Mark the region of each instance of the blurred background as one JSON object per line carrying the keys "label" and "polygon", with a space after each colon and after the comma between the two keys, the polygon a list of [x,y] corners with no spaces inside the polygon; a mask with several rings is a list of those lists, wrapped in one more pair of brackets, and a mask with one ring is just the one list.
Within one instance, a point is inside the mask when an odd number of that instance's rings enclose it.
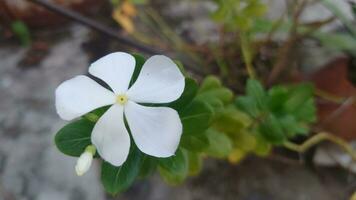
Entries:
{"label": "blurred background", "polygon": [[356,165],[350,157],[333,144],[323,143],[301,155],[277,148],[266,158],[248,156],[236,164],[210,159],[204,161],[204,168],[200,174],[190,178],[182,185],[172,186],[166,184],[156,175],[147,180],[139,180],[126,192],[116,197],[105,194],[100,182],[99,163],[95,163],[91,170],[83,177],[76,177],[74,169],[76,159],[61,154],[54,145],[54,134],[66,123],[57,116],[54,106],[54,90],[63,81],[77,75],[86,73],[91,62],[113,51],[137,52],[147,56],[154,54],[165,54],[181,61],[190,75],[198,80],[209,74],[215,74],[238,95],[243,93],[245,82],[249,74],[258,74],[266,87],[280,83],[311,81],[317,86],[318,123],[314,126],[326,130],[351,143],[356,139],[356,109],[354,103],[356,76],[356,27],[354,22],[356,14],[356,2],[349,0],[110,0],[0,0],[0,200],[78,200],[133,199],[158,200],[214,200],[218,199],[265,200],[356,200],[351,197],[356,190]]}

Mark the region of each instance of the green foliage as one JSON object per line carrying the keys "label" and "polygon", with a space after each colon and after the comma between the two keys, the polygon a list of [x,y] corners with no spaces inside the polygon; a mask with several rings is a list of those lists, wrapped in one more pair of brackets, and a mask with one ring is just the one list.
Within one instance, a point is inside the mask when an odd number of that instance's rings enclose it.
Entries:
{"label": "green foliage", "polygon": [[223,87],[220,81],[220,80],[213,76],[208,76],[202,83],[197,95],[195,99],[199,101],[204,102],[211,106],[215,112],[221,108],[225,105],[232,101],[233,97],[233,92],[227,88]]}
{"label": "green foliage", "polygon": [[[136,5],[140,5],[147,4],[148,0],[126,0],[129,2]],[[110,0],[110,1],[113,6],[117,6],[122,2],[124,1],[122,0]]]}
{"label": "green foliage", "polygon": [[[201,139],[201,144],[205,144],[205,148],[202,152],[207,155],[218,158],[225,158],[229,157],[237,151],[239,152],[241,158],[245,157],[245,155],[252,152],[261,155],[267,155],[271,146],[258,141],[257,135],[248,131],[252,122],[252,120],[249,115],[236,108],[232,103],[233,99],[233,95],[232,91],[222,86],[221,82],[216,77],[208,76],[202,83],[196,99],[208,103],[213,109],[214,113],[211,126],[209,128],[203,135],[205,139]],[[262,86],[260,86],[251,80],[249,88],[249,93],[257,97],[265,96]]]}
{"label": "green foliage", "polygon": [[198,90],[198,86],[195,80],[194,80],[190,78],[186,78],[185,81],[185,88],[180,98],[170,103],[165,105],[166,106],[168,106],[176,110],[181,110],[185,108],[188,105],[188,103],[189,105],[196,95]]}
{"label": "green foliage", "polygon": [[206,92],[200,92],[196,99],[200,101],[202,101],[206,103],[213,108],[213,111],[219,110],[219,108],[223,108],[226,103],[231,101],[233,95],[231,91],[225,88],[219,87],[221,88],[215,88],[210,90]]}
{"label": "green foliage", "polygon": [[149,1],[147,0],[130,0],[133,4],[142,5],[140,4],[145,4]]}
{"label": "green foliage", "polygon": [[134,58],[135,56],[136,64],[135,69],[132,76],[129,86],[131,87],[133,84],[137,79],[144,63],[145,62],[145,58],[142,56],[138,54],[133,54]]}
{"label": "green foliage", "polygon": [[15,21],[11,23],[11,29],[14,34],[18,37],[20,41],[23,46],[27,46],[31,44],[31,35],[29,30],[25,23],[21,21]]}
{"label": "green foliage", "polygon": [[[319,40],[321,44],[329,50],[334,51],[346,51],[354,56],[355,56],[356,44],[356,29],[353,23],[352,19],[345,15],[342,8],[334,1],[330,0],[320,0],[321,4],[325,6],[329,10],[330,10],[335,17],[344,25],[348,32],[342,33],[336,33],[334,32],[330,33],[323,31],[316,31],[311,35],[315,38]],[[350,9],[355,13],[356,4],[350,1]]]}
{"label": "green foliage", "polygon": [[231,104],[223,109],[216,118],[215,122],[213,127],[221,132],[225,133],[230,139],[232,143],[232,149],[228,156],[229,161],[235,163],[240,161],[248,155],[248,154],[253,153],[260,156],[265,156],[269,154],[271,147],[270,143],[266,142],[264,139],[260,139],[259,135],[254,127],[253,120],[249,115],[241,110],[237,109],[237,107]]}
{"label": "green foliage", "polygon": [[228,29],[233,30],[237,29],[241,31],[246,31],[250,29],[254,24],[255,19],[259,18],[265,14],[267,10],[267,6],[259,0],[215,0],[216,4],[218,5],[218,9],[212,15],[213,19],[225,25]]}
{"label": "green foliage", "polygon": [[356,16],[356,3],[354,2],[349,1],[350,7],[351,5],[352,12],[355,18]]}
{"label": "green foliage", "polygon": [[144,155],[140,170],[139,175],[140,178],[144,178],[148,176],[153,174],[154,173],[156,169],[158,164],[158,160],[148,155]]}
{"label": "green foliage", "polygon": [[263,138],[260,136],[258,135],[254,138],[256,138],[256,145],[253,151],[256,155],[261,156],[265,156],[269,155],[270,152],[272,148],[272,145],[267,141]]}
{"label": "green foliage", "polygon": [[58,132],[55,137],[55,143],[58,149],[63,153],[70,156],[74,156],[78,157],[84,152],[85,148],[89,145],[91,145],[91,138],[90,138],[92,130],[95,124],[92,122],[86,119],[81,119],[74,122],[68,124],[58,131]]}
{"label": "green foliage", "polygon": [[270,113],[265,116],[264,115],[259,126],[259,131],[265,139],[275,144],[281,144],[287,139],[282,126],[276,116]]}
{"label": "green foliage", "polygon": [[114,195],[127,189],[135,180],[140,173],[141,165],[143,158],[143,153],[141,153],[135,145],[131,145],[131,149],[128,158],[122,166],[116,167],[104,161],[103,160],[101,171],[101,180],[106,191],[111,194]]}
{"label": "green foliage", "polygon": [[[222,24],[225,31],[233,32],[238,34],[239,40],[239,45],[241,49],[243,59],[250,77],[255,77],[255,71],[253,65],[253,60],[255,53],[256,53],[252,44],[255,36],[258,24],[256,24],[262,17],[267,12],[267,6],[260,0],[214,0],[218,8],[212,15],[212,18],[216,21]],[[228,73],[226,69],[227,68],[220,59],[218,63],[220,68],[224,70],[226,75]]]}
{"label": "green foliage", "polygon": [[209,126],[211,122],[212,118],[213,110],[207,103],[200,101],[193,101],[183,110],[182,110],[180,114],[183,126],[183,134],[190,134],[190,135],[194,134],[194,135],[203,133]]}
{"label": "green foliage", "polygon": [[220,132],[214,129],[210,129],[205,132],[205,133],[207,136],[209,141],[209,145],[206,151],[207,154],[213,157],[220,158],[225,158],[229,155],[232,150],[232,142],[229,137],[222,132]]}
{"label": "green foliage", "polygon": [[332,0],[320,0],[320,2],[336,16],[351,33],[355,38],[356,36],[356,29],[354,25],[352,20],[348,18],[344,11],[342,9],[340,5],[336,3]]}
{"label": "green foliage", "polygon": [[302,84],[286,86],[275,86],[267,91],[265,91],[260,83],[256,80],[249,80],[246,87],[246,96],[241,96],[236,99],[236,106],[240,109],[248,114],[255,121],[256,127],[256,133],[260,134],[264,139],[274,144],[281,144],[290,138],[292,138],[297,135],[304,135],[308,133],[309,124],[316,121],[316,111],[313,98],[313,85],[302,83]]}
{"label": "green foliage", "polygon": [[159,159],[158,169],[160,174],[166,182],[175,185],[180,183],[185,180],[186,176],[188,175],[189,169],[189,164],[188,156],[186,151],[182,149],[178,149],[175,155],[171,157],[163,159]]}
{"label": "green foliage", "polygon": [[202,152],[209,146],[209,142],[208,138],[204,132],[202,134],[196,135],[183,135],[181,139],[180,145],[184,148],[192,152]]}
{"label": "green foliage", "polygon": [[257,109],[262,111],[266,110],[266,106],[267,107],[265,103],[266,101],[266,93],[262,86],[258,81],[253,79],[249,79],[247,82],[246,89],[246,95],[253,99],[253,101],[255,104]]}
{"label": "green foliage", "polygon": [[189,171],[188,175],[193,176],[197,175],[201,170],[203,162],[202,156],[197,153],[192,152],[188,152],[189,169]]}
{"label": "green foliage", "polygon": [[200,171],[202,163],[202,158],[204,155],[208,155],[219,158],[224,158],[228,156],[232,148],[232,142],[226,134],[213,128],[214,124],[220,114],[224,109],[225,105],[231,103],[233,99],[233,93],[228,89],[222,86],[221,82],[216,77],[210,76],[205,79],[189,104],[182,108],[177,109],[180,115],[183,125],[183,133],[180,144],[181,148],[173,160],[168,160],[167,162],[178,166],[180,170],[172,168],[168,168],[167,165],[162,166],[162,162],[167,159],[160,159],[159,171],[164,180],[170,184],[177,184],[181,182],[189,175],[195,175]]}
{"label": "green foliage", "polygon": [[241,130],[249,126],[252,122],[252,121],[249,116],[241,111],[236,109],[236,107],[230,104],[231,105],[225,106],[224,110],[220,111],[215,120],[214,127],[221,131],[226,132],[233,132],[239,130]]}
{"label": "green foliage", "polygon": [[318,39],[323,46],[328,49],[332,51],[346,51],[354,56],[356,55],[356,41],[355,36],[353,36],[347,33],[329,33],[321,32],[316,31],[316,32],[312,34],[314,38]]}

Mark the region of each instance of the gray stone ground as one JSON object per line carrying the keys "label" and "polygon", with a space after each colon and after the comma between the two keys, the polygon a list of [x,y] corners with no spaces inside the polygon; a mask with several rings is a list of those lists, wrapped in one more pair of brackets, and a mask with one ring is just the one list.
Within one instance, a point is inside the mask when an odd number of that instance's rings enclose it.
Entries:
{"label": "gray stone ground", "polygon": [[88,61],[86,56],[81,49],[81,45],[85,38],[87,30],[76,28],[75,34],[54,45],[51,49],[49,54],[38,67],[24,70],[17,65],[27,51],[19,46],[0,46],[0,53],[0,199],[9,200],[26,199],[50,200],[64,200],[87,199],[94,200],[103,199],[104,194],[98,180],[97,167],[93,168],[87,175],[81,178],[77,178],[73,170],[75,159],[60,154],[55,147],[53,141],[54,134],[65,122],[61,121],[55,113],[54,102],[54,91],[57,85],[64,80],[86,71]]}
{"label": "gray stone ground", "polygon": [[[74,172],[75,159],[62,155],[55,147],[53,141],[54,133],[65,124],[55,113],[54,104],[54,91],[57,85],[63,81],[76,75],[85,73],[88,65],[88,57],[81,47],[82,43],[87,40],[88,30],[74,25],[70,35],[53,44],[49,53],[38,67],[24,70],[20,68],[18,63],[25,55],[26,49],[17,46],[5,45],[0,45],[0,200],[101,200],[114,198],[105,195],[99,181],[98,165],[94,165],[90,172],[83,177],[77,177]],[[233,166],[223,162],[207,161],[204,170],[198,177],[190,178],[184,185],[175,187],[167,186],[157,175],[146,181],[140,181],[124,194],[116,198],[123,200],[201,200],[227,200],[231,199],[252,200],[345,200],[356,187],[355,178],[342,171],[322,169],[319,175],[309,170],[305,166],[296,164],[283,164],[283,162],[252,158],[238,166]]]}

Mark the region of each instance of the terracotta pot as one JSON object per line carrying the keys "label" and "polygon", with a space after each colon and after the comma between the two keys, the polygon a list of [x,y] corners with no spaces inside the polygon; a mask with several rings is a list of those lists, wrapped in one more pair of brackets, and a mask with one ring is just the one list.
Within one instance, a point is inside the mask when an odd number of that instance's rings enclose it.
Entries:
{"label": "terracotta pot", "polygon": [[[2,23],[8,23],[15,20],[21,20],[25,22],[28,26],[33,27],[39,27],[59,24],[66,20],[65,18],[34,4],[29,2],[25,0],[0,0],[0,20],[2,17]],[[47,0],[57,5],[63,6],[81,13],[89,13],[94,12],[98,10],[104,1],[100,0]]]}
{"label": "terracotta pot", "polygon": [[314,73],[310,78],[315,84],[316,88],[338,99],[345,99],[345,101],[340,103],[322,98],[318,98],[317,100],[319,124],[323,129],[343,138],[347,140],[352,140],[356,139],[356,103],[354,98],[356,97],[356,87],[347,79],[348,69],[349,59],[342,57],[332,61],[320,70]]}

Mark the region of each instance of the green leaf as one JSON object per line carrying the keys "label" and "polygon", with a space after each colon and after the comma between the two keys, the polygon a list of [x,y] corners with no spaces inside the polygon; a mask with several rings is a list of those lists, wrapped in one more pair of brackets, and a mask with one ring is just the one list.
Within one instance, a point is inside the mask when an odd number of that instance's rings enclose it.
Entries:
{"label": "green leaf", "polygon": [[240,131],[235,133],[233,138],[235,146],[244,151],[247,152],[251,151],[255,149],[257,144],[256,137],[251,133],[246,130],[242,130]]}
{"label": "green leaf", "polygon": [[214,113],[223,109],[224,108],[224,104],[220,99],[212,97],[213,98],[200,99],[200,101],[204,102],[209,105],[212,109]]}
{"label": "green leaf", "polygon": [[203,132],[208,128],[211,123],[211,122],[213,115],[213,111],[211,107],[205,103],[204,102],[196,101],[192,101],[180,114],[183,126],[183,134],[198,134]]}
{"label": "green leaf", "polygon": [[336,16],[338,20],[340,20],[343,24],[353,35],[354,36],[356,36],[356,29],[353,23],[353,20],[349,19],[349,17],[345,14],[348,13],[344,11],[340,5],[342,4],[337,4],[335,1],[331,0],[320,0],[321,4],[323,4],[326,8],[332,12],[334,16]]}
{"label": "green leaf", "polygon": [[31,43],[31,35],[29,30],[25,23],[21,21],[15,21],[11,23],[11,29],[14,34],[20,39],[22,45],[25,46],[29,46]]}
{"label": "green leaf", "polygon": [[85,148],[89,145],[91,145],[91,133],[93,128],[95,124],[86,119],[82,119],[75,121],[68,124],[58,131],[58,132],[55,137],[55,143],[58,149],[63,153],[70,156],[74,156],[78,157],[84,152]]}
{"label": "green leaf", "polygon": [[313,86],[310,84],[300,84],[296,86],[291,88],[288,97],[289,97],[284,106],[285,110],[290,113],[293,113],[299,110],[313,95]]}
{"label": "green leaf", "polygon": [[214,127],[221,131],[226,132],[236,132],[240,130],[249,126],[252,122],[251,118],[246,114],[238,110],[233,106],[228,106],[230,107],[227,107],[217,115],[214,121]]}
{"label": "green leaf", "polygon": [[247,113],[251,116],[255,118],[257,118],[259,116],[260,112],[257,106],[256,100],[249,96],[240,96],[242,97],[238,97],[235,102],[236,106],[241,110]]}
{"label": "green leaf", "polygon": [[288,97],[288,89],[284,86],[273,86],[268,92],[268,106],[271,111],[275,113],[280,113],[284,112],[284,103],[287,101]]}
{"label": "green leaf", "polygon": [[352,35],[345,33],[334,33],[336,32],[331,33],[321,32],[320,31],[312,34],[313,37],[319,40],[322,45],[322,46],[326,47],[330,50],[337,51],[346,51],[351,54],[355,56],[356,55],[355,50],[356,52],[356,39]]}
{"label": "green leaf", "polygon": [[179,111],[179,110],[183,109],[193,100],[197,93],[198,89],[198,85],[197,85],[196,81],[190,78],[186,78],[185,81],[185,88],[180,98],[173,102],[166,105],[174,109]]}
{"label": "green leaf", "polygon": [[120,1],[121,0],[110,0],[110,2],[114,7],[115,5],[115,7],[119,5]]}
{"label": "green leaf", "polygon": [[308,133],[308,131],[307,127],[302,126],[295,118],[295,117],[291,115],[287,115],[282,118],[279,119],[281,125],[283,129],[285,134],[290,138],[298,134],[302,134],[304,135]]}
{"label": "green leaf", "polygon": [[157,167],[158,163],[157,159],[148,155],[144,155],[143,157],[141,166],[140,171],[138,176],[141,178],[145,178],[154,173]]}
{"label": "green leaf", "polygon": [[184,76],[187,76],[187,74],[184,68],[183,63],[178,60],[174,60],[174,62],[177,66],[181,72]]}
{"label": "green leaf", "polygon": [[262,137],[260,136],[256,136],[256,140],[257,142],[256,146],[254,150],[255,154],[259,156],[268,156],[270,153],[272,149],[272,145]]}
{"label": "green leaf", "polygon": [[256,103],[258,109],[261,110],[265,110],[267,106],[265,105],[267,104],[266,93],[260,82],[254,79],[249,79],[247,82],[246,90],[247,96],[252,97]]}
{"label": "green leaf", "polygon": [[313,98],[308,99],[297,111],[296,110],[293,114],[296,118],[297,120],[302,121],[308,123],[312,123],[317,121],[316,111],[316,107]]}
{"label": "green leaf", "polygon": [[[273,21],[269,19],[256,19],[254,24],[253,25],[250,30],[251,30],[252,33],[267,33],[271,31],[274,26],[274,21]],[[279,31],[279,27],[277,27],[277,31]]]}
{"label": "green leaf", "polygon": [[186,151],[182,149],[178,149],[175,155],[171,157],[167,158],[163,158],[159,159],[159,172],[162,177],[167,183],[175,185],[181,183],[187,177],[189,168],[188,161],[187,153]]}
{"label": "green leaf", "polygon": [[195,152],[201,152],[205,150],[209,145],[209,141],[206,135],[204,134],[186,134],[188,135],[183,135],[181,139],[180,146],[190,151]]}
{"label": "green leaf", "polygon": [[198,153],[188,152],[189,168],[189,174],[190,176],[194,176],[198,175],[202,168],[202,164],[203,162],[202,158]]}
{"label": "green leaf", "polygon": [[284,134],[283,129],[280,123],[276,117],[272,114],[268,114],[261,124],[260,123],[259,130],[260,132],[265,139],[274,144],[280,144],[284,142],[286,138]]}
{"label": "green leaf", "polygon": [[130,147],[132,148],[129,155],[127,159],[122,166],[116,167],[112,165],[107,162],[102,162],[101,176],[101,180],[106,191],[111,194],[114,195],[121,192],[125,191],[134,182],[138,175],[140,171],[143,155],[136,147]]}
{"label": "green leaf", "polygon": [[227,136],[223,133],[218,131],[211,128],[205,132],[209,140],[209,146],[207,150],[206,148],[206,153],[211,156],[214,157],[219,158],[223,158],[227,157],[232,150],[232,142],[228,136]]}
{"label": "green leaf", "polygon": [[244,12],[243,14],[247,16],[262,16],[266,13],[267,9],[267,6],[264,4],[257,2],[252,4],[251,4],[245,7],[243,11]]}
{"label": "green leaf", "polygon": [[223,87],[219,79],[214,76],[207,76],[209,77],[205,78],[199,90],[196,100],[204,101],[214,107],[220,107],[220,103],[225,104],[230,103],[233,97],[233,93],[232,91],[228,89]]}
{"label": "green leaf", "polygon": [[134,57],[136,62],[135,69],[132,76],[129,86],[130,88],[133,84],[137,79],[144,63],[145,63],[145,58],[139,54],[132,54]]}
{"label": "green leaf", "polygon": [[197,95],[196,100],[204,101],[209,102],[209,100],[215,99],[219,99],[224,104],[230,103],[233,97],[233,92],[230,90],[226,88],[221,87],[221,88],[212,89],[208,91],[202,92]]}
{"label": "green leaf", "polygon": [[349,3],[351,7],[351,8],[354,18],[356,17],[356,2],[353,2],[349,1]]}
{"label": "green leaf", "polygon": [[213,76],[209,75],[211,76],[207,76],[203,81],[199,90],[199,93],[202,93],[208,91],[212,89],[220,88],[222,86],[221,82],[217,77]]}
{"label": "green leaf", "polygon": [[129,0],[134,4],[139,5],[143,5],[147,3],[147,0]]}

